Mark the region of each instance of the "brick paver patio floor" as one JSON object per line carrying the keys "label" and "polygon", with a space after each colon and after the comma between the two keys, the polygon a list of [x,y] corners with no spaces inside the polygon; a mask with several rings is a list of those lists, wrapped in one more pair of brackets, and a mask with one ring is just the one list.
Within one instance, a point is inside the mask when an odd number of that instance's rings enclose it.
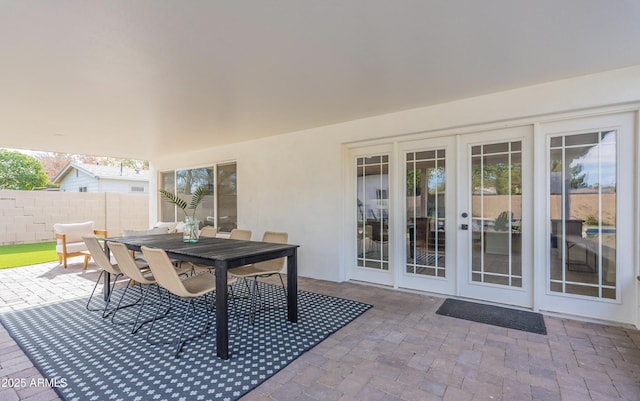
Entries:
{"label": "brick paver patio floor", "polygon": [[[372,304],[373,308],[305,354],[244,397],[243,400],[413,400],[481,401],[557,400],[574,401],[640,400],[640,331],[631,329],[544,316],[549,335],[539,335],[446,317],[434,314],[445,298],[392,290],[353,283],[336,283],[300,278],[299,287],[303,290],[352,299]],[[71,263],[66,270],[54,262],[35,266],[0,270],[0,313],[80,297],[88,297],[98,273],[93,263],[83,272],[80,263]],[[57,394],[45,385],[8,387],[12,379],[25,379],[26,384],[42,376],[0,325],[0,400],[58,400]]]}

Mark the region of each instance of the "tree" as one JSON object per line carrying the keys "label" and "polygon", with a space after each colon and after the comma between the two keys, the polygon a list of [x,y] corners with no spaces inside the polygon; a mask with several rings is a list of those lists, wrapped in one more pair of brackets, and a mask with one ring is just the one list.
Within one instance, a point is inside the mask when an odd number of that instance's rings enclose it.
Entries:
{"label": "tree", "polygon": [[[573,163],[573,165],[569,165],[568,172],[570,180],[570,189],[586,188],[590,185],[585,181],[587,174],[583,170],[583,165],[580,163]],[[552,160],[550,168],[551,172],[562,172],[563,165],[561,160]]]}
{"label": "tree", "polygon": [[34,155],[40,162],[44,171],[47,175],[51,182],[61,170],[70,162],[76,161],[73,156],[74,155],[64,153],[54,152],[42,152]]}
{"label": "tree", "polygon": [[480,164],[474,164],[472,167],[472,179],[473,191],[477,191],[481,188],[488,189],[494,189],[497,195],[521,195],[521,162],[511,164],[499,162],[501,163],[486,164],[481,168]]}
{"label": "tree", "polygon": [[0,189],[17,190],[31,190],[43,187],[47,185],[49,181],[47,176],[42,167],[41,163],[34,157],[14,151],[3,150],[0,150]]}
{"label": "tree", "polygon": [[40,162],[45,172],[49,178],[49,180],[53,180],[56,175],[69,163],[98,164],[108,166],[122,166],[134,169],[145,170],[149,169],[149,161],[106,157],[99,157],[88,155],[73,154],[56,152],[39,152],[34,155]]}

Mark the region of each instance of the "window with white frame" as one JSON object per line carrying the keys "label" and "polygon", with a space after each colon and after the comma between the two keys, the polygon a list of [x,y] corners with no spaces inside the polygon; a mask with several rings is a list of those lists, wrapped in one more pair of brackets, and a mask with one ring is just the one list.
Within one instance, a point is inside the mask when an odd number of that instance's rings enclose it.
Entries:
{"label": "window with white frame", "polygon": [[[220,232],[228,232],[237,227],[237,222],[236,163],[226,163],[196,168],[161,172],[159,187],[175,194],[189,203],[192,195],[199,187],[206,186],[209,191],[198,208],[196,214],[201,226],[208,225],[217,227]],[[182,221],[185,217],[182,211],[167,201],[161,200],[159,211],[161,221]]]}

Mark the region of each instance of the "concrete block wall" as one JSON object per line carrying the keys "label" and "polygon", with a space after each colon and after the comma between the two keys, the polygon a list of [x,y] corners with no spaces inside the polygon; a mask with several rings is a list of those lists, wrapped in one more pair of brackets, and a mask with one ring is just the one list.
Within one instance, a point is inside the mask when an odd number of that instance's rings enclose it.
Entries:
{"label": "concrete block wall", "polygon": [[57,223],[72,223],[93,220],[97,229],[106,229],[110,236],[118,236],[123,229],[143,229],[148,228],[149,216],[149,194],[95,193],[78,193],[47,191],[20,191],[0,190],[0,245],[28,243],[51,241],[55,239],[53,225]]}

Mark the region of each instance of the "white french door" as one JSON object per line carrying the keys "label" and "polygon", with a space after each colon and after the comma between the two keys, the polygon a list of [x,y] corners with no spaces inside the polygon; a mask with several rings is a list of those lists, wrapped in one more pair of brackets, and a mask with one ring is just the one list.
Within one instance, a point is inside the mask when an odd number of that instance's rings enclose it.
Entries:
{"label": "white french door", "polygon": [[401,189],[403,196],[402,208],[404,225],[402,229],[405,241],[398,241],[402,247],[398,264],[398,287],[447,294],[455,294],[456,260],[456,209],[455,205],[456,179],[456,142],[453,136],[401,143],[399,151],[402,165]]}
{"label": "white french door", "polygon": [[532,266],[530,252],[532,229],[531,183],[532,179],[532,126],[525,126],[459,136],[459,169],[457,231],[458,259],[458,296],[526,307],[532,307]]}
{"label": "white french door", "polygon": [[542,125],[537,149],[543,150],[546,160],[544,203],[545,207],[545,231],[541,233],[545,246],[540,248],[545,256],[546,274],[539,276],[539,307],[543,310],[634,324],[637,311],[634,274],[634,250],[636,246],[634,230],[634,180],[636,175],[634,157],[634,116],[631,112],[620,114],[570,120]]}
{"label": "white french door", "polygon": [[350,149],[350,163],[346,221],[349,235],[347,278],[379,284],[579,316],[635,324],[637,309],[634,267],[634,250],[637,245],[634,208],[636,188],[634,118],[632,113],[617,114],[506,128]]}
{"label": "white french door", "polygon": [[393,190],[392,181],[392,147],[384,145],[354,149],[351,153],[353,168],[351,172],[353,185],[352,190],[355,195],[349,198],[350,207],[355,224],[350,232],[354,241],[355,259],[350,274],[351,279],[370,282],[389,286],[394,284],[394,261],[392,255],[394,241],[393,234],[393,205],[391,194]]}

